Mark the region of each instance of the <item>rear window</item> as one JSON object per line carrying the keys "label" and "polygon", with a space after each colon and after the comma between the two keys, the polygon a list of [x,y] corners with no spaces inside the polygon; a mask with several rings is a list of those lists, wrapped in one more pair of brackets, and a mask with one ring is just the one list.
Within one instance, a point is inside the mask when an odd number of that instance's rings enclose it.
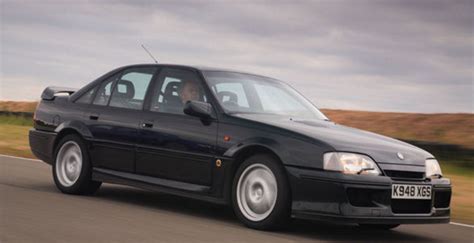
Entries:
{"label": "rear window", "polygon": [[91,102],[96,89],[94,88],[92,88],[81,96],[80,98],[76,100],[76,103],[85,104],[90,104]]}
{"label": "rear window", "polygon": [[113,85],[119,76],[119,74],[116,74],[109,78],[100,85],[97,91],[93,104],[96,105],[105,106],[107,105],[110,98]]}
{"label": "rear window", "polygon": [[141,68],[132,68],[124,71],[121,77],[116,81],[116,85],[114,86],[112,95],[109,106],[115,107],[131,109],[138,110],[142,109],[146,93],[149,85],[152,79],[153,75],[157,69],[156,67],[145,67]]}

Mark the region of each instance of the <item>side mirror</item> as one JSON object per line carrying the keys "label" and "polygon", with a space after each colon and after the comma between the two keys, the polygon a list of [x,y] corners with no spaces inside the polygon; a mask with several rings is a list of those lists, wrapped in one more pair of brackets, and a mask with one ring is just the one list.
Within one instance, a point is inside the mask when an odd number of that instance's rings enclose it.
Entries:
{"label": "side mirror", "polygon": [[186,102],[183,110],[185,114],[192,116],[198,117],[202,119],[207,119],[212,118],[212,111],[213,113],[212,105],[208,103],[204,102],[191,100]]}

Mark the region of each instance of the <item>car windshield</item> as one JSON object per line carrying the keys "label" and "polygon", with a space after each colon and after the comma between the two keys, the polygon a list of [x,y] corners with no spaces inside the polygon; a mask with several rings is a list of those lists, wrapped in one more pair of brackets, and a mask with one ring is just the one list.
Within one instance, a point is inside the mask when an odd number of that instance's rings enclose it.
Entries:
{"label": "car windshield", "polygon": [[226,112],[231,114],[240,113],[267,114],[288,116],[292,118],[316,119],[327,120],[329,119],[322,113],[310,102],[295,90],[288,85],[280,81],[266,77],[235,72],[219,71],[203,71],[203,74],[211,89],[219,102]]}

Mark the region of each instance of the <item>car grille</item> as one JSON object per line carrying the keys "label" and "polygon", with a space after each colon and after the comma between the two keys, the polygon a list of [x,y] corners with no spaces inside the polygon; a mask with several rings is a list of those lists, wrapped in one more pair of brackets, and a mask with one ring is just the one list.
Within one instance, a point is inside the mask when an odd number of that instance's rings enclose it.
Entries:
{"label": "car grille", "polygon": [[399,199],[392,199],[391,204],[392,212],[398,214],[426,214],[431,212],[431,208],[432,202],[431,200],[427,200]]}
{"label": "car grille", "polygon": [[450,190],[444,190],[442,191],[435,191],[434,198],[434,207],[437,208],[447,208],[450,206],[451,192]]}
{"label": "car grille", "polygon": [[388,170],[384,170],[385,174],[390,177],[394,179],[399,179],[418,180],[424,180],[425,178],[425,174],[424,172],[420,172],[402,171]]}
{"label": "car grille", "polygon": [[348,198],[351,205],[359,207],[375,207],[380,204],[388,205],[390,201],[390,191],[386,190],[369,189],[361,188],[347,188],[347,194]]}

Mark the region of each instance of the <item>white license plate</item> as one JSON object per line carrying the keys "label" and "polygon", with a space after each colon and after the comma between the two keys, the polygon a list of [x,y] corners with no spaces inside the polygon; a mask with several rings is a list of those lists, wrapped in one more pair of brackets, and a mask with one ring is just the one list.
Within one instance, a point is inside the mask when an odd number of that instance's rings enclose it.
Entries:
{"label": "white license plate", "polygon": [[428,185],[418,185],[396,184],[392,184],[392,199],[431,199],[432,191],[432,187]]}

